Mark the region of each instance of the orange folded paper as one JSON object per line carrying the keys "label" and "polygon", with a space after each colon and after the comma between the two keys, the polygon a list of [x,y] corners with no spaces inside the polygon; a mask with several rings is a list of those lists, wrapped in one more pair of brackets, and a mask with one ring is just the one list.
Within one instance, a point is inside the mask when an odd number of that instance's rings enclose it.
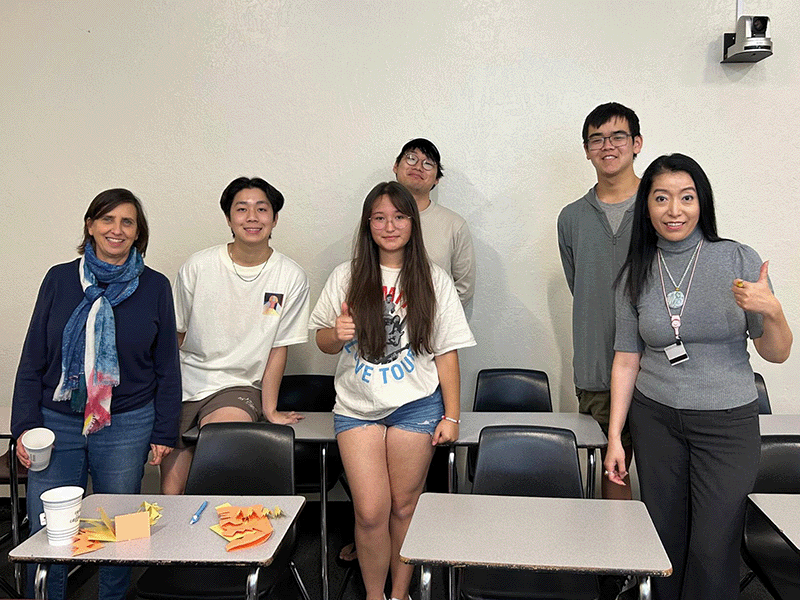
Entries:
{"label": "orange folded paper", "polygon": [[266,542],[273,532],[273,528],[262,505],[256,505],[249,507],[221,506],[217,508],[219,519],[219,527],[222,536],[229,540],[225,550],[229,551],[253,547]]}
{"label": "orange folded paper", "polygon": [[104,545],[98,541],[90,540],[88,531],[83,528],[77,535],[73,537],[72,554],[75,556],[97,550],[103,547]]}

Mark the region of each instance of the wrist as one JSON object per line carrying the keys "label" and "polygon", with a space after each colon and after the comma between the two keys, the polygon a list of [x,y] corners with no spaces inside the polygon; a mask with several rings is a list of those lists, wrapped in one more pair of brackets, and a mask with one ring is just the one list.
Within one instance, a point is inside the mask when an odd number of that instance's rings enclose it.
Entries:
{"label": "wrist", "polygon": [[443,420],[457,425],[461,422],[460,418],[454,418],[447,415],[444,415],[440,418]]}

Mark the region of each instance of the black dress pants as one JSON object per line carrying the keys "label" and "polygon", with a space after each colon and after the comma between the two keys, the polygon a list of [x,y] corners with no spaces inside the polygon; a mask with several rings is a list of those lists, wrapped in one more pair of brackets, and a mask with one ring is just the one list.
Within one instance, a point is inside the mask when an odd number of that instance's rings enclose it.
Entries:
{"label": "black dress pants", "polygon": [[629,413],[630,424],[642,497],[673,566],[673,575],[667,578],[652,577],[653,595],[656,600],[725,600],[738,598],[739,558],[747,493],[752,491],[758,469],[760,454],[760,440],[757,402],[731,409],[712,411],[674,409],[647,398],[636,389]]}

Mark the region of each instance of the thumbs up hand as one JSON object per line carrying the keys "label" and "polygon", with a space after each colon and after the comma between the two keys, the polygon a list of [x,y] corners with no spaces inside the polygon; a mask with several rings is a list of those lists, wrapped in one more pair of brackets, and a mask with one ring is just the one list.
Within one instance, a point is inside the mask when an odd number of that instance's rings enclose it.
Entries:
{"label": "thumbs up hand", "polygon": [[769,261],[765,261],[761,267],[759,276],[756,282],[748,282],[741,279],[735,279],[731,288],[733,292],[735,300],[738,306],[745,310],[766,315],[771,313],[780,308],[780,305],[770,289],[768,283],[768,267]]}
{"label": "thumbs up hand", "polygon": [[341,308],[341,314],[336,318],[334,330],[337,341],[346,342],[355,338],[355,325],[346,302],[343,302]]}

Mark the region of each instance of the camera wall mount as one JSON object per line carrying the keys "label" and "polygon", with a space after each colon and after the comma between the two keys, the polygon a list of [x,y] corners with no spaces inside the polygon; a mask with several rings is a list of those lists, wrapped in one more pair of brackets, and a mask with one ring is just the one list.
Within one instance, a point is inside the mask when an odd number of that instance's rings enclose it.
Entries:
{"label": "camera wall mount", "polygon": [[744,15],[738,17],[736,31],[735,33],[725,33],[723,41],[723,58],[721,63],[752,63],[757,62],[772,55],[772,42],[769,29],[770,18],[766,16],[756,16]]}

